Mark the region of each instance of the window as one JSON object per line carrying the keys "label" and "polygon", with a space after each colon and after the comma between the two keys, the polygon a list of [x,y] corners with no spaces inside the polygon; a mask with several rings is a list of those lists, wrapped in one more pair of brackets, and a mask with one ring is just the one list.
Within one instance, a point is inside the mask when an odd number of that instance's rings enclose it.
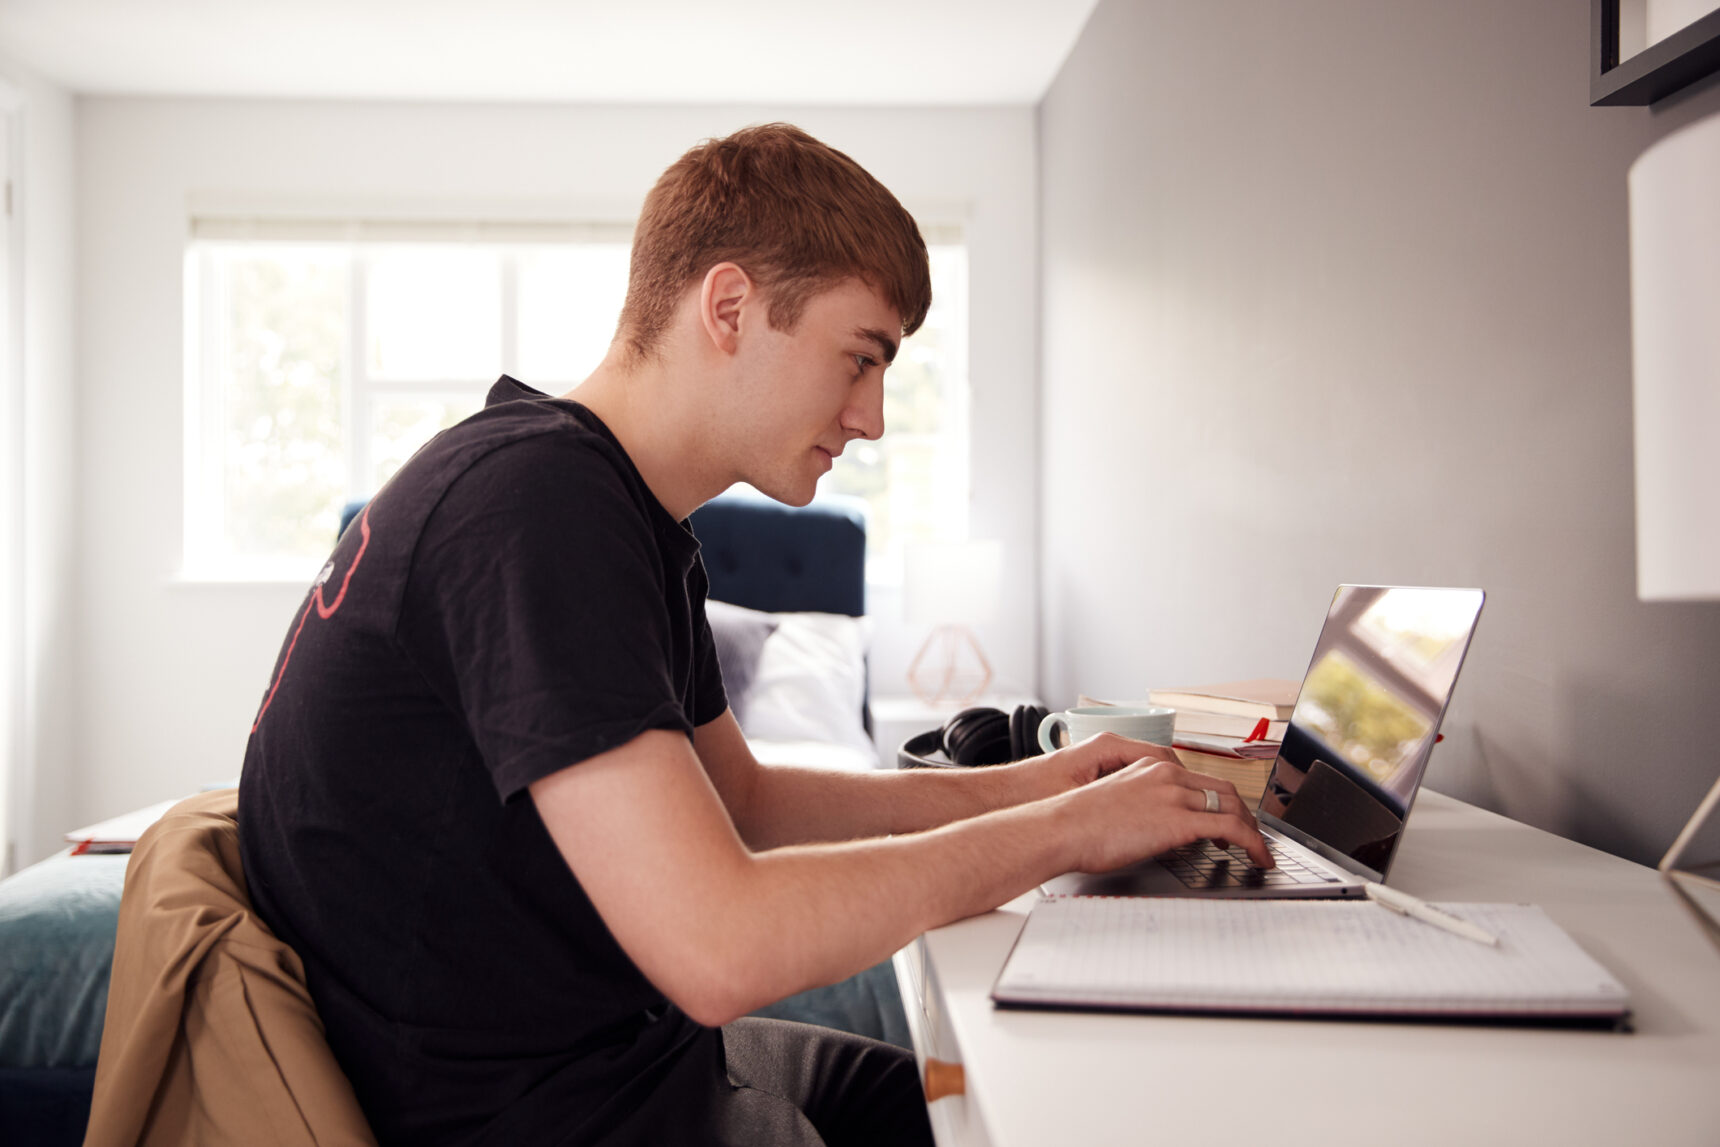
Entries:
{"label": "window", "polygon": [[858,441],[846,448],[820,489],[863,498],[869,505],[868,581],[900,583],[905,543],[966,540],[969,487],[967,343],[967,249],[959,242],[931,242],[929,246],[934,304],[920,330],[904,342],[886,375],[885,434],[878,442]]}
{"label": "window", "polygon": [[[505,372],[548,394],[569,390],[601,361],[612,336],[626,288],[629,240],[627,227],[417,227],[396,224],[268,225],[199,221],[186,257],[188,381],[186,571],[193,578],[305,577],[327,556],[344,504],[373,494],[430,436],[476,411],[497,374]],[[850,447],[821,489],[864,498],[871,507],[873,578],[898,579],[903,541],[965,534],[967,496],[966,337],[966,252],[959,240],[933,243],[934,306],[921,332],[906,342],[886,379],[886,438]]]}

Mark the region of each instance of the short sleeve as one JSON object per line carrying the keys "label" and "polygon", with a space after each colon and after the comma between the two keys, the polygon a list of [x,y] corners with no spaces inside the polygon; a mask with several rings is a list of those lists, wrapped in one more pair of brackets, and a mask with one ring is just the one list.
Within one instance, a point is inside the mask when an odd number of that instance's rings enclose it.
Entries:
{"label": "short sleeve", "polygon": [[702,726],[720,717],[729,707],[726,682],[723,676],[714,633],[708,619],[706,605],[708,589],[708,579],[701,561],[695,567],[690,582],[693,609],[695,696],[694,725]]}
{"label": "short sleeve", "polygon": [[625,476],[625,462],[591,446],[568,445],[559,435],[544,435],[501,447],[477,462],[452,483],[428,519],[412,561],[399,621],[398,639],[446,703],[458,709],[503,801],[539,778],[626,743],[648,729],[692,730],[685,699],[693,689],[694,619],[685,581],[665,567],[643,486]]}

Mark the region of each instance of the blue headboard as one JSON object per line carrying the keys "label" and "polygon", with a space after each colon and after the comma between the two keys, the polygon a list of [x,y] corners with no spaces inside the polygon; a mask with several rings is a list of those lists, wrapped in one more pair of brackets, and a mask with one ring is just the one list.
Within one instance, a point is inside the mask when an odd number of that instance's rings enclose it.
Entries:
{"label": "blue headboard", "polygon": [[864,504],[852,499],[825,499],[798,510],[756,497],[726,495],[709,502],[691,515],[690,524],[700,542],[712,598],[755,609],[773,612],[811,611],[859,616],[865,614],[865,566],[866,532]]}
{"label": "blue headboard", "polygon": [[367,503],[367,499],[358,499],[347,502],[342,508],[336,538],[341,537],[354,519],[360,514]]}

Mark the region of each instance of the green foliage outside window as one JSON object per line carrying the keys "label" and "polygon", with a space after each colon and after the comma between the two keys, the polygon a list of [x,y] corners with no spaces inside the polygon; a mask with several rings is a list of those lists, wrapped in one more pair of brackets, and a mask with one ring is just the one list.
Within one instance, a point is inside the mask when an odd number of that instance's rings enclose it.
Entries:
{"label": "green foliage outside window", "polygon": [[1328,651],[1311,671],[1302,689],[1314,705],[1312,725],[1323,741],[1382,784],[1390,781],[1399,746],[1423,737],[1432,723],[1406,702],[1361,671],[1349,657],[1336,649]]}
{"label": "green foliage outside window", "polygon": [[341,254],[310,251],[225,260],[220,272],[228,278],[225,348],[228,383],[223,392],[223,495],[228,543],[235,554],[271,557],[325,552],[334,536],[346,483],[341,398],[342,363],[345,351],[347,262]]}

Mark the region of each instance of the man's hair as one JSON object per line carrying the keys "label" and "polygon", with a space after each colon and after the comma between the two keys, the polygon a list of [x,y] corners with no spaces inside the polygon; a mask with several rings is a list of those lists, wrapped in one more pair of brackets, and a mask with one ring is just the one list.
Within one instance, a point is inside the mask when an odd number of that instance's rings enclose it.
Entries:
{"label": "man's hair", "polygon": [[653,353],[686,289],[719,263],[732,262],[744,269],[768,299],[767,321],[776,330],[792,330],[812,296],[854,277],[876,289],[901,317],[904,337],[919,329],[931,302],[927,248],[912,217],[885,187],[847,156],[785,122],[751,127],[695,146],[665,171],[645,200],[633,241],[628,289],[618,328],[635,358]]}

